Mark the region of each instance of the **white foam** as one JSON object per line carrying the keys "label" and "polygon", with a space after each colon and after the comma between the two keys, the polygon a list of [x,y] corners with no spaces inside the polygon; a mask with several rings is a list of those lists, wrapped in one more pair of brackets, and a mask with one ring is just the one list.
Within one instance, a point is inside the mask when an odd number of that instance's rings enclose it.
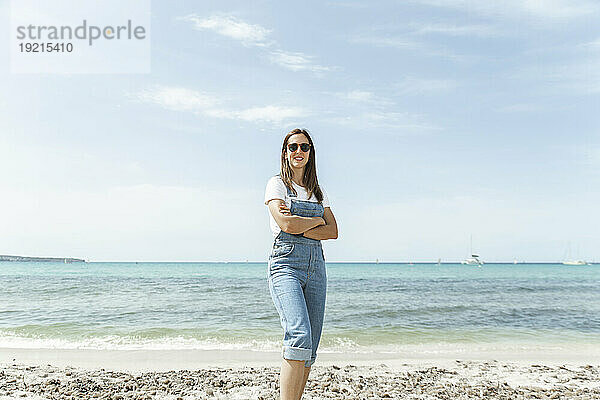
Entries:
{"label": "white foam", "polygon": [[[10,333],[0,331],[0,348],[41,349],[124,350],[239,350],[262,351],[280,351],[282,344],[281,340],[257,339],[249,339],[245,341],[236,341],[232,339],[227,340],[214,338],[192,338],[180,336],[172,337],[145,339],[134,336],[123,336],[111,335],[70,340],[69,339],[28,336],[20,336]],[[329,340],[327,344],[321,343],[319,351],[326,353],[345,353],[349,352],[366,353],[373,351],[368,348],[359,345],[350,338],[337,337]]]}
{"label": "white foam", "polygon": [[149,339],[141,339],[137,337],[125,337],[113,335],[108,336],[73,340],[54,338],[26,337],[3,334],[0,338],[0,348],[29,348],[58,349],[84,349],[107,350],[184,350],[188,349],[207,350],[241,350],[272,351],[279,350],[282,345],[278,342],[265,340],[250,340],[246,342],[230,342],[219,340],[215,338],[205,338],[201,339],[181,337],[183,336],[174,337]]}

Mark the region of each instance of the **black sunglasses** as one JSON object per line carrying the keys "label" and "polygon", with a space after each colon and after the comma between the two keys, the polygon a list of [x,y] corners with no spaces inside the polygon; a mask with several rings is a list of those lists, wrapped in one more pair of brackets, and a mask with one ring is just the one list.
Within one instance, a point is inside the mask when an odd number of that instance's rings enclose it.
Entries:
{"label": "black sunglasses", "polygon": [[[291,152],[295,152],[298,148],[299,145],[296,143],[290,143],[292,144],[288,144],[288,150]],[[300,143],[300,148],[302,151],[303,152],[308,152],[310,148],[310,144],[308,143],[302,143],[301,145]]]}

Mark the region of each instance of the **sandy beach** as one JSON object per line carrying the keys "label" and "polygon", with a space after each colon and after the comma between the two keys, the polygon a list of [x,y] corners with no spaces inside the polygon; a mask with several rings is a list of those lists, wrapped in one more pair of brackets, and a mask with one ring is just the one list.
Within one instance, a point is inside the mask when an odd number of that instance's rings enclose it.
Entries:
{"label": "sandy beach", "polygon": [[[127,351],[43,349],[0,349],[0,399],[26,398],[39,399],[278,399],[279,353],[274,352],[184,350],[180,351],[136,350]],[[372,399],[385,398],[408,399],[600,399],[600,368],[597,355],[592,352],[587,354],[552,354],[499,354],[498,359],[477,359],[488,355],[473,353],[462,359],[453,358],[457,353],[435,358],[400,357],[396,354],[327,354],[323,354],[313,368],[303,399]]]}

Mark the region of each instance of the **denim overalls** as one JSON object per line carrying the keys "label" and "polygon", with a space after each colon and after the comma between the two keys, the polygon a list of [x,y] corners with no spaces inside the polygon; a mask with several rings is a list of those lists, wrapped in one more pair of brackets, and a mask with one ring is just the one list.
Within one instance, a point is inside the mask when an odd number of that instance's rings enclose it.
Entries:
{"label": "denim overalls", "polygon": [[[310,367],[315,361],[322,330],[326,298],[327,277],[321,241],[281,231],[274,240],[272,251],[269,257],[268,268],[268,283],[272,299],[280,316],[280,320],[284,333],[282,354],[284,359],[305,361],[305,367]],[[324,209],[320,203],[291,199],[290,211],[292,215],[308,217],[323,217]],[[289,197],[295,197],[293,192],[287,187],[287,193]]]}

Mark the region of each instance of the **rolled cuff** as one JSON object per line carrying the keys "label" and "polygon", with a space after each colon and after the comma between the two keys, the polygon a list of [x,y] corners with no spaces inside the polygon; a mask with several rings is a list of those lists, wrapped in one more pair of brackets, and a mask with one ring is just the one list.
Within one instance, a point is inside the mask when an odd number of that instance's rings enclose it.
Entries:
{"label": "rolled cuff", "polygon": [[308,361],[311,360],[312,354],[312,350],[303,348],[288,346],[283,346],[282,352],[283,358],[290,360]]}

